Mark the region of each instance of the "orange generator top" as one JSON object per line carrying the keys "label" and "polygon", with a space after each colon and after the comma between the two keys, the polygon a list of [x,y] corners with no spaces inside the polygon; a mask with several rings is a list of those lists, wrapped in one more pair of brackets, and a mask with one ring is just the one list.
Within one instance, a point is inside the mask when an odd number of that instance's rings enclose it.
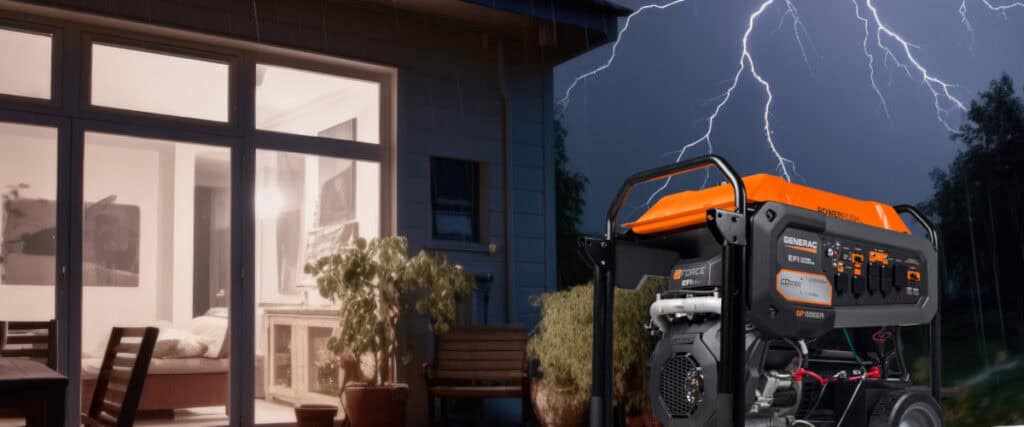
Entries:
{"label": "orange generator top", "polygon": [[[748,203],[775,202],[815,211],[821,214],[892,231],[910,234],[909,230],[892,206],[876,202],[860,200],[788,182],[777,176],[766,174],[757,174],[742,178],[746,189]],[[638,234],[652,234],[666,231],[682,229],[705,224],[706,210],[711,209],[730,209],[734,208],[733,191],[729,183],[697,191],[685,191],[664,196],[635,221],[623,225]]]}

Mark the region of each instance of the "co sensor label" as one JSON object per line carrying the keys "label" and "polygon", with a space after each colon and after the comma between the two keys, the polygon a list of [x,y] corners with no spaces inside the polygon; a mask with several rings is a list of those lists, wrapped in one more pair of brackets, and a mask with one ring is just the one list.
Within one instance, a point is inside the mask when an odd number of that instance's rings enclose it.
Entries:
{"label": "co sensor label", "polygon": [[825,275],[791,270],[782,269],[777,273],[776,284],[776,291],[787,301],[806,304],[832,306],[832,286]]}

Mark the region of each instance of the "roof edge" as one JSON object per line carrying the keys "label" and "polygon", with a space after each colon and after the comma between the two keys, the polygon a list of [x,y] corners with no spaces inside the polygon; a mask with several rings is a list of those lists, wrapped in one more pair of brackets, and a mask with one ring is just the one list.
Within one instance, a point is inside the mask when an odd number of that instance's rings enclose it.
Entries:
{"label": "roof edge", "polygon": [[632,14],[633,10],[607,0],[548,0],[544,2],[536,0],[461,0],[463,2],[525,16],[541,21],[551,22],[556,25],[563,24],[601,33],[606,41],[614,40],[618,30],[618,18]]}

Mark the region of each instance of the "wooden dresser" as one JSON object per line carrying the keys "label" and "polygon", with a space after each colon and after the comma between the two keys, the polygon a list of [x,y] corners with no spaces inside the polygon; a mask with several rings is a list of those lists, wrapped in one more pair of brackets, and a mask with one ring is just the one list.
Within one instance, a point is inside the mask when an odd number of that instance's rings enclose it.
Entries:
{"label": "wooden dresser", "polygon": [[266,399],[294,404],[321,403],[339,405],[338,388],[340,372],[333,356],[327,348],[327,340],[338,330],[339,310],[331,308],[295,306],[265,308],[263,321],[267,347],[264,362]]}

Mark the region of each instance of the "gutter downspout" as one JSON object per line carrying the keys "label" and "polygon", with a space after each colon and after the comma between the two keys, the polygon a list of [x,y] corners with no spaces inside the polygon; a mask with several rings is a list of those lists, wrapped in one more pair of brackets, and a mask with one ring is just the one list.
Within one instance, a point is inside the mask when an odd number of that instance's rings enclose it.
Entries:
{"label": "gutter downspout", "polygon": [[513,227],[511,219],[512,215],[511,164],[509,121],[510,103],[506,79],[505,52],[503,41],[499,39],[497,43],[497,60],[496,64],[497,84],[502,101],[501,127],[502,131],[501,138],[502,142],[504,197],[504,234],[505,238],[504,257],[504,271],[505,281],[503,289],[503,318],[505,323],[511,322],[511,316],[512,258]]}

